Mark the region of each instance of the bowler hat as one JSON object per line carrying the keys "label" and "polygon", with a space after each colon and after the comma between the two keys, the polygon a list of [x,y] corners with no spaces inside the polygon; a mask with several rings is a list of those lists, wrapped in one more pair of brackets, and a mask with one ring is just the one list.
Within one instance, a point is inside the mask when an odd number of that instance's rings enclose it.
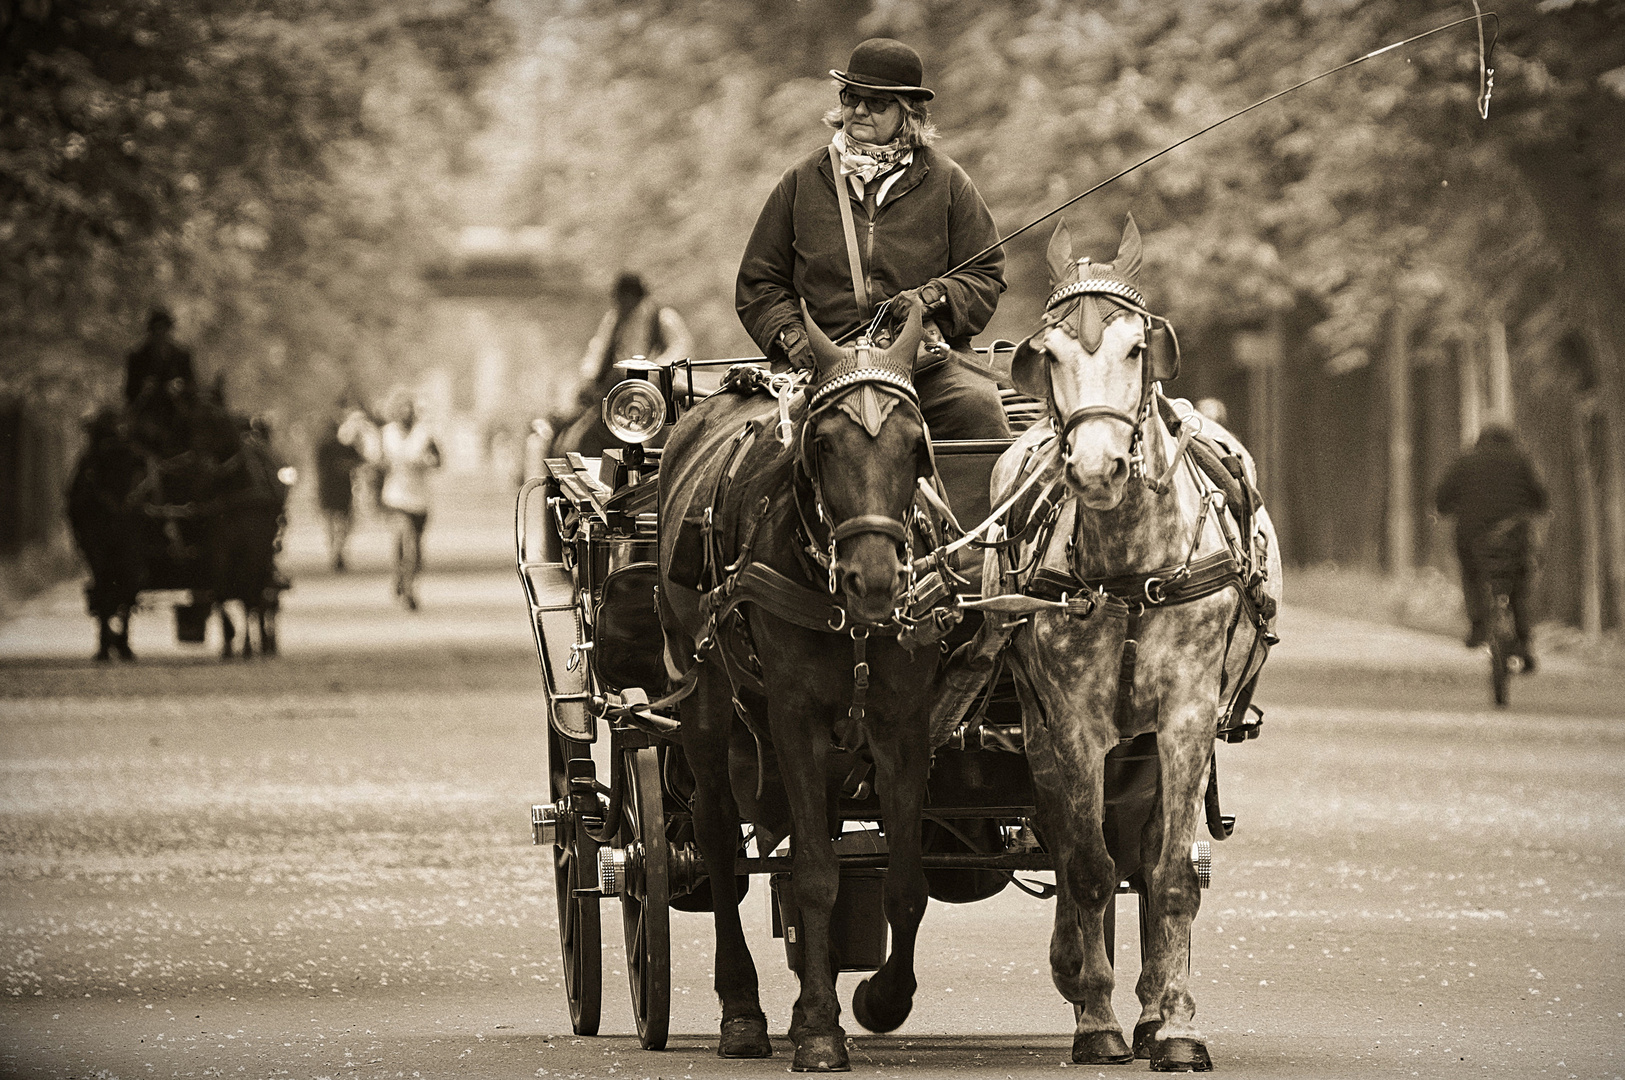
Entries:
{"label": "bowler hat", "polygon": [[829,74],[844,84],[853,87],[893,93],[924,101],[934,99],[934,91],[923,87],[923,65],[917,51],[902,42],[887,38],[871,38],[859,44],[852,52],[847,71],[831,70]]}

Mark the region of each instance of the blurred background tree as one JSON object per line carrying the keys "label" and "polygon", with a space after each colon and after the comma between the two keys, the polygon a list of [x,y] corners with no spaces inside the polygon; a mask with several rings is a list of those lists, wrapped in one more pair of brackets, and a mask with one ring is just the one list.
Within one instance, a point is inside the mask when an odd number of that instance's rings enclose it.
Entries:
{"label": "blurred background tree", "polygon": [[506,22],[479,0],[0,0],[0,390],[85,403],[114,397],[124,353],[138,337],[150,304],[173,308],[206,378],[223,374],[236,405],[292,411],[329,404],[343,388],[387,381],[402,338],[413,335],[420,267],[456,215],[447,205],[467,134],[478,122],[474,90],[508,45]]}
{"label": "blurred background tree", "polygon": [[[865,36],[899,36],[922,52],[945,150],[969,170],[1006,233],[1094,183],[1241,107],[1380,46],[1474,12],[1470,0],[1420,8],[1407,0],[1012,0],[227,0],[0,0],[0,377],[8,388],[106,397],[149,303],[170,302],[207,369],[222,370],[249,404],[326,404],[347,384],[381,390],[421,342],[425,274],[463,225],[527,231],[550,280],[534,316],[549,326],[528,388],[536,399],[569,398],[574,363],[618,271],[633,269],[690,321],[702,357],[754,353],[733,312],[733,275],[759,208],[783,169],[829,137],[819,118],[836,99],[829,75]],[[1478,117],[1479,45],[1472,23],[1380,57],[1245,116],[1157,161],[1066,212],[1081,249],[1107,257],[1129,210],[1145,232],[1148,295],[1179,324],[1188,364],[1176,391],[1221,397],[1262,461],[1292,559],[1384,565],[1398,573],[1447,558],[1448,534],[1428,519],[1428,484],[1490,406],[1508,412],[1532,438],[1564,523],[1549,604],[1590,626],[1619,621],[1625,599],[1625,241],[1625,0],[1494,0],[1500,31],[1489,120]],[[1044,296],[1046,223],[1008,246],[1010,288],[986,336],[1018,337],[1031,330]]]}

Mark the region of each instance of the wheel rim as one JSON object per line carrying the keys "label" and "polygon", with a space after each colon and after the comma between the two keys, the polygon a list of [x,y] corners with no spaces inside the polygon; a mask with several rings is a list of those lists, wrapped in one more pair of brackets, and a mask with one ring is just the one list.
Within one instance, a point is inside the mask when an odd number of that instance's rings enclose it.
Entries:
{"label": "wheel rim", "polygon": [[[569,821],[562,824],[553,850],[559,936],[566,993],[573,1031],[579,1035],[595,1035],[599,1029],[602,997],[601,924],[598,897],[576,895],[576,890],[586,885],[596,885],[597,844]],[[555,802],[568,794],[565,765],[578,745],[551,732],[550,739],[550,794]]]}
{"label": "wheel rim", "polygon": [[670,967],[668,849],[657,749],[649,748],[628,751],[625,758],[627,792],[618,839],[624,849],[641,852],[636,871],[630,874],[621,898],[629,984],[641,1045],[648,1050],[663,1049],[668,1037],[670,1003]]}
{"label": "wheel rim", "polygon": [[1504,595],[1498,593],[1495,597],[1495,609],[1490,639],[1490,650],[1492,670],[1492,688],[1494,704],[1505,707],[1509,701],[1511,658],[1515,650],[1516,633],[1508,601]]}

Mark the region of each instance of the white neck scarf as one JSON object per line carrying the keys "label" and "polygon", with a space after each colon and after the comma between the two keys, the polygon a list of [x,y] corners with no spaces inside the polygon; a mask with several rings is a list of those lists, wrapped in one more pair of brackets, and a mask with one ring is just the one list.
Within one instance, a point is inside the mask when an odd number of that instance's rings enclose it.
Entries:
{"label": "white neck scarf", "polygon": [[883,145],[868,144],[847,137],[845,131],[837,131],[832,141],[840,161],[842,176],[856,175],[867,185],[880,175],[912,158],[912,149],[899,140]]}

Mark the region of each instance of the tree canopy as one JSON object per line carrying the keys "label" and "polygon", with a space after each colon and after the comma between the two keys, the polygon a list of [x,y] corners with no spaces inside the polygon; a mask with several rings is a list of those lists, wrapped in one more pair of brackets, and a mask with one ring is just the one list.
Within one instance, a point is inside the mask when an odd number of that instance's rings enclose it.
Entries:
{"label": "tree canopy", "polygon": [[170,306],[211,370],[226,374],[235,397],[297,405],[331,395],[387,358],[391,335],[405,329],[419,285],[416,271],[448,216],[443,205],[466,132],[475,125],[474,91],[481,76],[507,49],[506,22],[479,0],[0,0],[0,389],[77,398],[105,396],[150,304]]}
{"label": "tree canopy", "polygon": [[[534,5],[520,15],[535,162],[516,198],[521,219],[554,230],[560,256],[604,288],[622,264],[640,270],[686,311],[716,355],[749,347],[732,314],[732,278],[757,210],[782,169],[829,134],[818,121],[834,97],[827,69],[842,66],[855,42],[873,34],[902,37],[922,51],[945,149],[970,171],[1006,233],[1114,172],[1260,98],[1399,39],[1474,13],[1470,2],[1421,9],[1402,0],[1187,0],[1176,5],[1038,0],[992,5],[966,0],[692,2]],[[1331,363],[1357,367],[1380,341],[1385,317],[1399,303],[1424,311],[1422,349],[1440,347],[1493,314],[1530,329],[1595,322],[1604,297],[1624,310],[1625,176],[1625,5],[1617,0],[1507,0],[1499,5],[1490,119],[1479,118],[1479,40],[1471,23],[1385,55],[1277,101],[1169,154],[1067,212],[1075,235],[1105,253],[1129,210],[1147,235],[1147,273],[1156,302],[1188,323],[1245,323],[1307,300],[1318,307],[1317,348]],[[1016,329],[1034,313],[1048,223],[1010,247],[1013,288],[994,327]],[[1625,326],[1611,331],[1625,356]]]}

